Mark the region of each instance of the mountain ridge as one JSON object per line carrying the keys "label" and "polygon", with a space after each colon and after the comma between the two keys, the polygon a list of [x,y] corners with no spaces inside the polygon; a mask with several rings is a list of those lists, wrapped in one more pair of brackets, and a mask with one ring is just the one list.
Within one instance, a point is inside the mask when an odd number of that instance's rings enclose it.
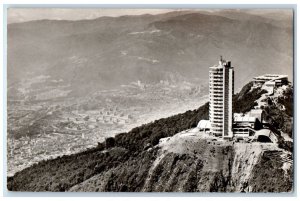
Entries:
{"label": "mountain ridge", "polygon": [[[278,27],[266,20],[257,21],[255,16],[244,19],[231,19],[218,14],[206,14],[194,12],[175,12],[157,15],[135,16],[126,16],[111,18],[104,17],[92,20],[72,21],[38,21],[8,25],[8,85],[13,82],[17,82],[26,78],[31,78],[43,74],[62,79],[64,83],[70,84],[70,89],[76,91],[76,87],[93,88],[97,90],[102,87],[114,87],[131,82],[136,77],[147,82],[156,82],[164,79],[165,75],[161,75],[161,71],[171,74],[178,71],[186,80],[197,76],[200,80],[207,80],[208,67],[214,64],[217,56],[221,55],[231,60],[237,72],[248,72],[241,75],[243,81],[237,81],[236,90],[255,75],[267,72],[271,69],[278,73],[283,73],[283,69],[287,69],[288,75],[292,77],[292,29],[287,27]],[[76,56],[79,62],[68,59]],[[228,11],[232,16],[237,12]],[[89,79],[90,83],[83,84]],[[77,82],[83,83],[78,86]],[[129,34],[134,32],[138,34]]]}

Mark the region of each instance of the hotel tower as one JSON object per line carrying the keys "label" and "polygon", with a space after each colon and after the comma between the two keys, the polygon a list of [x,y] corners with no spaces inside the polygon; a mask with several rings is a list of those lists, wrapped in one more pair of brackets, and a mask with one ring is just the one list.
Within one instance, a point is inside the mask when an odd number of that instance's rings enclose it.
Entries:
{"label": "hotel tower", "polygon": [[232,125],[233,121],[232,106],[232,99],[234,91],[234,71],[230,61],[223,60],[221,56],[218,66],[213,66],[209,68],[209,118],[211,125],[210,132],[216,136],[219,136],[225,138],[233,138]]}

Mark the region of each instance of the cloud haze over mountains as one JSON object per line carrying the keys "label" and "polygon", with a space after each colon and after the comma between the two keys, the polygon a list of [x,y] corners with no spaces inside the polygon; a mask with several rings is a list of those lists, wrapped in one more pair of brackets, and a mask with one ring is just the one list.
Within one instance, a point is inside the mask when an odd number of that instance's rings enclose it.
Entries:
{"label": "cloud haze over mountains", "polygon": [[270,10],[266,11],[240,10],[185,10],[153,15],[148,14],[114,17],[104,17],[88,20],[69,21],[65,20],[42,20],[9,24],[8,29],[8,84],[16,83],[23,79],[35,76],[44,75],[63,80],[64,84],[68,84],[71,90],[86,91],[85,89],[93,90],[113,87],[139,80],[146,83],[158,82],[162,80],[175,81],[188,81],[196,84],[208,82],[208,67],[214,65],[221,54],[226,59],[231,60],[236,72],[236,90],[247,82],[254,76],[269,72],[289,75],[292,81],[293,50],[293,37],[292,20],[293,14],[291,10]]}
{"label": "cloud haze over mountains", "polygon": [[116,17],[124,15],[132,15],[153,14],[157,14],[169,12],[176,10],[184,10],[182,9],[124,9],[94,8],[78,8],[74,9],[70,8],[11,8],[8,13],[8,23],[17,23],[35,20],[49,19],[54,20],[82,20],[98,18],[103,16]]}

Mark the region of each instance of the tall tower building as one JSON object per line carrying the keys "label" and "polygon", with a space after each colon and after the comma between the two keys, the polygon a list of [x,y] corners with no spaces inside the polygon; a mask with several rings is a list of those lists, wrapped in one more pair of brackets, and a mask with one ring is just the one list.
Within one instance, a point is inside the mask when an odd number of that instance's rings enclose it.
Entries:
{"label": "tall tower building", "polygon": [[233,121],[232,106],[232,99],[234,91],[234,71],[230,61],[226,61],[221,57],[218,65],[210,67],[209,74],[209,119],[211,123],[211,133],[217,136],[221,136],[224,138],[233,138],[232,125]]}

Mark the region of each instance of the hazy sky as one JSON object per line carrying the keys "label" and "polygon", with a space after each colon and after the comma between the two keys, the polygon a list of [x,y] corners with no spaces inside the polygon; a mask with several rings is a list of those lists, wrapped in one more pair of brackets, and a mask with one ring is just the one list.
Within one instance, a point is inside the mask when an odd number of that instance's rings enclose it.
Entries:
{"label": "hazy sky", "polygon": [[26,21],[46,19],[65,20],[74,20],[87,19],[91,19],[103,16],[109,16],[114,17],[124,15],[139,15],[148,13],[149,14],[156,14],[168,12],[180,9],[83,9],[79,8],[77,9],[71,8],[73,9],[50,8],[9,8],[7,16],[8,23],[24,22]]}
{"label": "hazy sky", "polygon": [[[108,16],[115,17],[125,15],[157,14],[164,13],[168,12],[183,10],[200,10],[198,9],[129,9],[91,8],[8,8],[7,19],[8,23],[24,22],[28,21],[45,19],[60,20],[73,20],[92,19],[104,16]],[[291,16],[293,10],[289,9],[235,9],[236,11],[240,11],[250,13],[256,15],[274,18],[274,19],[283,17],[287,15]],[[199,9],[210,12],[215,12],[224,9]]]}

